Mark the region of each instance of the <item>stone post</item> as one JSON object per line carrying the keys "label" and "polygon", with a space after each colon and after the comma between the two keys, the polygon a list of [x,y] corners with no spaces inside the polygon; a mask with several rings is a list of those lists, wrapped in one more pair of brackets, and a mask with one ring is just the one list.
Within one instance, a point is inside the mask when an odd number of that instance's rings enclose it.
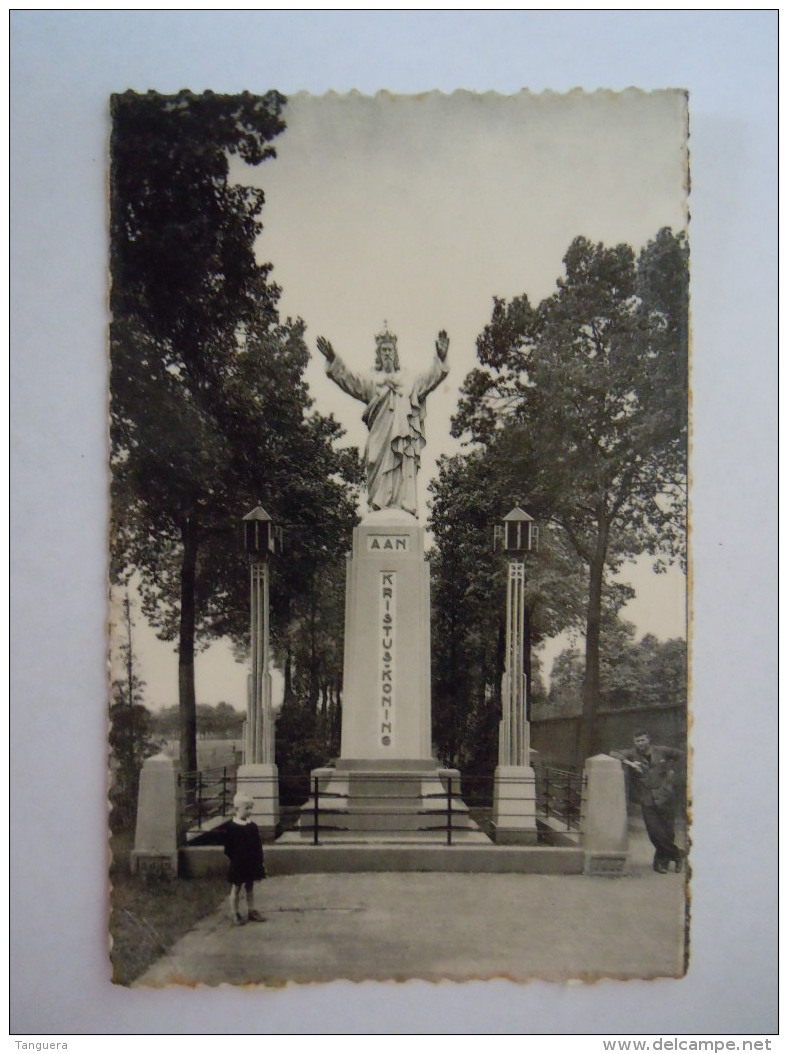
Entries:
{"label": "stone post", "polygon": [[608,755],[601,754],[587,759],[585,769],[584,801],[581,822],[582,845],[584,852],[584,873],[588,875],[618,876],[626,873],[628,856],[627,809],[625,778],[621,763]]}
{"label": "stone post", "polygon": [[131,854],[131,871],[162,878],[173,879],[177,877],[177,790],[175,769],[173,759],[165,754],[159,754],[149,758],[144,762],[140,777],[134,849]]}

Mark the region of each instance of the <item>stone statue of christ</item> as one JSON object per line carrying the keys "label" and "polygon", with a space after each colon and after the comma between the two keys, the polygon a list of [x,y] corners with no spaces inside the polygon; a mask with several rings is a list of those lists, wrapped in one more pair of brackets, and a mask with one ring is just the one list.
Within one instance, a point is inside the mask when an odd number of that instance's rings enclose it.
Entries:
{"label": "stone statue of christ", "polygon": [[376,337],[377,349],[375,370],[364,374],[355,374],[347,367],[324,337],[317,337],[317,349],[326,357],[326,373],[343,391],[367,404],[362,419],[370,430],[365,453],[367,473],[368,504],[371,509],[402,509],[416,516],[416,480],[421,451],[425,444],[426,397],[449,374],[446,360],[450,340],[444,330],[439,333],[435,346],[435,357],[427,370],[415,377],[398,366],[397,338],[387,331]]}

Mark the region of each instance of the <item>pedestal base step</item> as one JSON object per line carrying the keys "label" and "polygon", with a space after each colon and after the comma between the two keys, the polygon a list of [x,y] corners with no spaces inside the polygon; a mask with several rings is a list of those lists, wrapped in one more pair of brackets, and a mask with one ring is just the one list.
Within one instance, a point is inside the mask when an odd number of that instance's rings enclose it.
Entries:
{"label": "pedestal base step", "polygon": [[302,807],[296,833],[291,836],[300,841],[313,840],[316,824],[320,842],[365,844],[373,840],[382,840],[389,844],[404,843],[445,844],[448,840],[447,826],[451,827],[451,840],[489,844],[489,840],[470,817],[467,805],[452,790],[451,799],[438,769],[422,767],[422,771],[386,769],[370,766],[366,769],[356,762],[353,768],[321,769],[312,773],[313,788],[317,782],[317,798],[313,797]]}
{"label": "pedestal base step", "polygon": [[[448,844],[446,829],[418,830],[366,831],[362,829],[339,829],[320,826],[318,831],[319,845],[366,846],[444,846]],[[490,840],[478,827],[459,829],[453,828],[451,833],[452,845],[478,845],[491,846]],[[276,842],[276,846],[308,846],[313,840],[313,831],[305,827],[283,834]]]}

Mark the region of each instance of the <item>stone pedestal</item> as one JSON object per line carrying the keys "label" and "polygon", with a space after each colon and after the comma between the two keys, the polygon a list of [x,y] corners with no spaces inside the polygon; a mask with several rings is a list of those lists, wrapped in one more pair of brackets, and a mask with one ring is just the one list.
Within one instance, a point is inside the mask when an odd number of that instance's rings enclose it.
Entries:
{"label": "stone pedestal", "polygon": [[500,765],[495,769],[493,815],[496,843],[507,845],[535,845],[537,841],[536,806],[536,785],[534,768],[528,766]]}
{"label": "stone pedestal", "polygon": [[259,828],[261,839],[269,842],[274,840],[279,822],[279,807],[278,774],[277,765],[256,763],[240,765],[237,774],[237,792],[249,795],[254,801],[253,809],[250,818]]}
{"label": "stone pedestal", "polygon": [[626,792],[624,772],[620,762],[606,755],[598,755],[587,759],[585,769],[586,776],[581,824],[582,843],[585,861],[584,870],[586,874],[615,876],[625,874],[627,869],[628,841]]}
{"label": "stone pedestal", "polygon": [[134,848],[131,853],[131,871],[159,878],[173,879],[177,877],[177,788],[174,761],[169,755],[159,754],[145,760],[140,777]]}
{"label": "stone pedestal", "polygon": [[[320,841],[373,839],[449,841],[446,829],[451,811],[452,839],[488,841],[471,819],[454,780],[449,797],[447,774],[443,778],[431,750],[431,700],[429,567],[424,556],[424,530],[413,515],[402,510],[390,509],[370,512],[354,530],[352,555],[347,560],[341,754],[335,768],[314,770],[311,800],[303,808],[299,829],[300,837],[313,837],[316,817]],[[314,795],[314,780],[318,782],[317,801]]]}
{"label": "stone pedestal", "polygon": [[352,556],[348,559],[346,597],[341,756],[343,760],[431,760],[429,568],[424,555],[424,528],[407,512],[392,509],[371,512],[354,531]]}

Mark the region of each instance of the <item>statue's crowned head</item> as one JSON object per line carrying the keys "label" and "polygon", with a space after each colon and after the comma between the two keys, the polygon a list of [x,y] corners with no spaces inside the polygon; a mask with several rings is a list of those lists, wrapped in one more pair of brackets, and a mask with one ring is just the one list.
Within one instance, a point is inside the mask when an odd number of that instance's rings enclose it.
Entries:
{"label": "statue's crowned head", "polygon": [[384,332],[376,335],[376,360],[375,369],[387,372],[391,372],[399,370],[399,363],[397,347],[397,337],[389,332],[387,324],[385,324]]}

